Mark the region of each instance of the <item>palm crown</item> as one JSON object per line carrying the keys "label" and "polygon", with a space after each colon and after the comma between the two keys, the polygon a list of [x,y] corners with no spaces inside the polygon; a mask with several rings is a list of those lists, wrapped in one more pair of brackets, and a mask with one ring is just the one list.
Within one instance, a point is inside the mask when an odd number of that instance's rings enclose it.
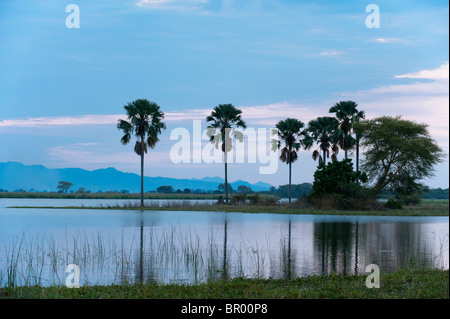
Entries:
{"label": "palm crown", "polygon": [[337,119],[333,117],[324,116],[326,117],[319,117],[315,120],[311,120],[308,124],[308,131],[311,135],[311,138],[317,142],[323,154],[323,158],[317,150],[313,152],[313,157],[315,161],[318,157],[320,162],[326,162],[326,158],[329,157],[330,151],[330,147],[332,152],[332,159],[335,160],[338,152],[338,148],[336,144],[339,140],[341,136],[342,132],[339,128],[339,123]]}
{"label": "palm crown", "polygon": [[353,101],[340,101],[333,106],[329,110],[330,113],[335,113],[336,118],[339,120],[339,127],[342,132],[342,135],[339,141],[339,145],[345,152],[345,158],[347,158],[347,150],[351,148],[357,141],[349,134],[353,128],[353,124],[361,119],[364,119],[365,116],[364,111],[358,111],[357,108],[358,104]]}
{"label": "palm crown", "polygon": [[272,150],[275,151],[280,148],[283,142],[285,146],[281,150],[280,160],[283,162],[288,164],[296,161],[298,157],[297,153],[302,145],[308,148],[309,144],[305,141],[309,140],[309,137],[307,131],[303,129],[304,123],[296,119],[288,118],[280,121],[276,124],[274,134],[278,135],[278,139],[272,139]]}
{"label": "palm crown", "polygon": [[207,135],[210,139],[210,141],[215,143],[217,148],[220,141],[222,144],[222,152],[229,152],[232,147],[232,139],[229,134],[232,133],[239,141],[243,141],[243,134],[240,132],[235,130],[235,128],[246,128],[246,124],[241,118],[242,111],[236,108],[231,104],[220,104],[214,108],[210,115],[205,120],[212,123],[208,125]]}
{"label": "palm crown", "polygon": [[130,142],[132,135],[140,138],[140,141],[137,141],[135,147],[135,152],[139,155],[141,155],[141,151],[147,152],[147,144],[150,148],[154,148],[159,139],[158,135],[160,134],[162,130],[166,128],[165,124],[162,121],[164,117],[164,113],[160,111],[160,107],[156,103],[143,99],[138,99],[138,100],[131,102],[124,106],[129,121],[123,120],[119,120],[117,127],[125,133],[121,139],[121,143],[125,145]]}

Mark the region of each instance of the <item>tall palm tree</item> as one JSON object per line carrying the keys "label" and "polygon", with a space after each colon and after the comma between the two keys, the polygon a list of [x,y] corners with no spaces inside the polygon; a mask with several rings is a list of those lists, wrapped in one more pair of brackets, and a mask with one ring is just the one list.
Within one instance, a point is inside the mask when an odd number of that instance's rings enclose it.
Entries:
{"label": "tall palm tree", "polygon": [[123,107],[126,110],[128,121],[120,119],[117,128],[125,133],[124,134],[120,141],[124,146],[130,142],[132,135],[136,136],[138,139],[133,150],[141,157],[141,208],[144,204],[143,198],[144,188],[143,178],[144,176],[144,153],[147,153],[147,146],[153,149],[159,140],[158,136],[164,128],[166,129],[165,123],[161,122],[164,118],[164,113],[160,111],[160,106],[145,99],[138,99],[129,103]]}
{"label": "tall palm tree", "polygon": [[241,118],[242,111],[236,108],[231,104],[221,104],[213,108],[211,115],[207,116],[206,121],[211,124],[207,126],[207,136],[209,136],[211,143],[215,143],[216,149],[221,142],[221,149],[224,154],[225,170],[225,200],[228,204],[228,189],[227,166],[228,163],[227,154],[232,148],[232,141],[235,136],[241,143],[244,137],[242,133],[235,130],[239,128],[246,129],[246,124]]}
{"label": "tall palm tree", "polygon": [[275,129],[272,134],[279,136],[275,139],[272,139],[272,150],[275,151],[280,148],[283,142],[284,146],[281,150],[280,161],[289,165],[289,203],[291,203],[291,179],[292,163],[298,159],[298,152],[302,146],[308,149],[311,145],[310,138],[304,128],[304,123],[297,119],[291,118],[287,118],[286,120],[281,120],[276,124]]}
{"label": "tall palm tree", "polygon": [[353,128],[353,124],[361,119],[365,118],[364,111],[358,111],[357,108],[358,104],[353,101],[340,101],[333,106],[329,110],[330,113],[334,113],[339,122],[339,127],[343,134],[342,138],[339,142],[339,144],[345,153],[345,159],[347,159],[347,151],[356,144],[358,161],[359,159],[359,155],[358,134],[356,140],[351,136],[351,132]]}
{"label": "tall palm tree", "polygon": [[313,140],[314,140],[319,144],[319,148],[322,152],[323,156],[321,156],[319,151],[315,150],[312,155],[314,160],[319,159],[319,163],[324,162],[322,163],[326,164],[326,159],[330,154],[330,149],[332,153],[331,157],[333,161],[337,159],[337,154],[339,150],[337,144],[342,135],[342,132],[339,128],[339,123],[337,119],[333,117],[325,117],[318,117],[317,119],[309,121],[307,130]]}

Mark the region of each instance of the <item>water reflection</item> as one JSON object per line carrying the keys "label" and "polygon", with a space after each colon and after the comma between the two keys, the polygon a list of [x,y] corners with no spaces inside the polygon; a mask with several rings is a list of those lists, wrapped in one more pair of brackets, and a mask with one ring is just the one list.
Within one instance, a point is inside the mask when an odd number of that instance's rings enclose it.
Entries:
{"label": "water reflection", "polygon": [[[427,224],[411,222],[379,223],[362,223],[358,221],[332,222],[318,221],[304,225],[290,216],[280,224],[279,246],[278,250],[273,240],[275,232],[266,233],[266,246],[263,245],[261,229],[253,229],[251,235],[257,235],[260,240],[253,245],[242,237],[240,222],[233,224],[228,213],[223,213],[220,222],[217,218],[209,225],[211,233],[217,237],[212,236],[207,239],[198,235],[194,236],[184,236],[180,233],[172,234],[168,237],[163,235],[159,239],[172,238],[170,245],[180,254],[186,253],[184,266],[186,271],[177,281],[195,282],[204,279],[211,280],[219,278],[224,279],[239,276],[270,277],[290,279],[295,277],[316,274],[325,275],[334,273],[347,275],[365,273],[365,267],[370,264],[377,264],[382,270],[387,272],[410,265],[430,268],[437,267],[448,267],[448,232],[440,233],[441,243],[436,245],[436,236],[430,236]],[[150,240],[144,236],[145,229],[151,233],[162,229],[153,222],[144,225],[144,212],[140,218],[139,255],[135,281],[142,283],[161,281],[162,275],[177,272],[169,269],[162,269],[161,263],[157,261],[154,245],[149,245],[149,251],[143,247]],[[240,240],[236,235],[230,239],[229,231],[234,228],[241,235]],[[180,240],[178,244],[173,242],[173,236],[178,236]],[[202,277],[202,267],[206,270],[207,274]],[[173,263],[164,263],[168,267],[174,267]],[[312,230],[309,238],[308,228]],[[312,247],[308,248],[308,241]]]}
{"label": "water reflection", "polygon": [[[17,274],[22,274],[17,284],[26,284],[30,282],[26,277],[38,273],[45,277],[40,280],[44,285],[64,284],[66,265],[72,263],[79,264],[87,284],[167,283],[191,283],[238,277],[265,278],[292,278],[317,274],[363,274],[367,265],[376,263],[382,271],[391,271],[411,264],[429,268],[448,268],[448,218],[389,218],[363,217],[225,213],[214,212],[120,211],[93,211],[61,210],[37,211],[17,210],[13,212],[0,210],[0,286],[7,284],[7,271],[13,256],[18,258]],[[19,229],[29,227],[30,236],[21,241]],[[17,238],[14,250],[10,243],[13,237]],[[21,246],[22,252],[14,251]],[[35,253],[31,247],[38,247]]]}
{"label": "water reflection", "polygon": [[[376,264],[385,271],[390,271],[410,265],[429,268],[440,266],[434,263],[439,259],[443,259],[441,247],[434,247],[431,236],[427,236],[427,226],[419,223],[407,223],[401,222],[388,224],[384,223],[350,223],[323,222],[314,224],[314,255],[315,269],[320,270],[320,274],[338,273],[343,274],[357,274],[365,271],[365,265]],[[448,232],[447,234],[447,250],[448,248]],[[448,253],[447,255],[447,268],[448,266]]]}

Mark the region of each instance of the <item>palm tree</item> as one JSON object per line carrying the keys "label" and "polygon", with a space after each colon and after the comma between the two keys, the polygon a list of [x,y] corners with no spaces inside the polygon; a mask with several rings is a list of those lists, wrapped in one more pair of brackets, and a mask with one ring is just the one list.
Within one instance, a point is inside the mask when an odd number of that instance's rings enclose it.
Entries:
{"label": "palm tree", "polygon": [[273,135],[277,134],[277,138],[272,140],[272,150],[275,151],[280,149],[282,142],[284,146],[281,150],[280,161],[289,165],[289,203],[291,203],[291,170],[292,163],[298,159],[298,152],[302,146],[308,148],[311,146],[310,139],[305,129],[303,129],[304,123],[297,119],[292,118],[288,118],[278,122],[275,127],[276,128],[272,133]]}
{"label": "palm tree", "polygon": [[358,134],[356,140],[351,136],[351,132],[353,128],[353,124],[361,119],[365,118],[364,111],[358,111],[357,108],[358,104],[353,101],[340,101],[333,106],[329,110],[330,113],[335,113],[335,117],[339,120],[339,127],[343,134],[343,138],[338,142],[345,153],[345,159],[347,159],[347,152],[356,142],[357,154],[357,163],[359,160],[359,147],[358,142],[359,136]]}
{"label": "palm tree", "polygon": [[246,129],[246,124],[241,118],[242,111],[236,108],[231,104],[221,104],[213,108],[211,115],[207,116],[206,121],[211,123],[207,128],[207,136],[209,136],[211,143],[215,143],[217,149],[220,142],[223,154],[224,152],[225,172],[225,200],[228,204],[228,194],[227,161],[227,154],[232,148],[232,141],[234,135],[241,143],[244,137],[242,133],[235,130],[238,128]]}
{"label": "palm tree", "polygon": [[315,161],[319,157],[319,163],[323,163],[326,164],[326,158],[329,157],[331,147],[332,157],[333,161],[337,159],[337,154],[339,150],[337,144],[342,135],[342,132],[339,128],[339,123],[337,119],[333,117],[325,117],[318,117],[317,119],[309,121],[307,131],[311,134],[311,138],[319,144],[319,148],[322,152],[323,156],[321,156],[319,151],[317,150],[314,151],[312,156]]}
{"label": "palm tree", "polygon": [[141,158],[141,208],[144,204],[143,197],[144,189],[143,185],[144,169],[144,153],[147,153],[147,146],[153,149],[159,140],[158,136],[166,126],[162,121],[164,118],[164,113],[160,111],[160,106],[145,99],[138,99],[124,106],[128,117],[128,121],[120,119],[117,128],[123,131],[125,135],[121,138],[121,142],[124,146],[130,142],[132,135],[136,136],[138,140],[135,145],[134,150]]}

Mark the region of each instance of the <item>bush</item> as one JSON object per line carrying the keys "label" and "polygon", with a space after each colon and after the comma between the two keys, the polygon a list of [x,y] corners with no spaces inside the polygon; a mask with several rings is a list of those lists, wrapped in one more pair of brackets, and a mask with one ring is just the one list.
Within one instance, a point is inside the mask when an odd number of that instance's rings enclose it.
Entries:
{"label": "bush", "polygon": [[417,193],[413,193],[415,194],[406,195],[402,195],[396,196],[396,198],[401,204],[406,205],[416,205],[420,204],[421,200],[421,194]]}
{"label": "bush", "polygon": [[366,174],[353,171],[353,165],[350,159],[345,159],[341,161],[334,161],[326,165],[322,163],[320,164],[314,174],[314,180],[312,188],[312,195],[337,194],[341,194],[349,196],[352,196],[353,192],[353,187],[358,185],[357,181],[366,182],[367,178]]}
{"label": "bush", "polygon": [[249,199],[250,205],[255,205],[272,206],[277,204],[278,198],[279,197],[267,195],[269,196],[260,197],[258,194],[251,194],[253,195],[248,195],[247,197],[248,201]]}
{"label": "bush", "polygon": [[327,194],[316,196],[310,196],[309,199],[310,204],[316,208],[320,209],[331,210],[335,209],[342,210],[378,210],[382,208],[382,204],[375,200],[376,199],[369,198],[347,197],[341,194]]}
{"label": "bush", "polygon": [[402,203],[400,201],[390,198],[384,205],[385,208],[392,209],[402,209]]}
{"label": "bush", "polygon": [[363,173],[353,171],[353,165],[350,159],[339,161],[333,161],[325,166],[323,163],[319,164],[318,168],[314,174],[313,190],[308,196],[309,203],[315,207],[321,209],[363,210],[368,210],[381,209],[382,205],[375,200],[375,195],[372,190],[361,185],[357,182],[367,182],[367,176]]}
{"label": "bush", "polygon": [[231,200],[231,204],[242,205],[246,203],[246,194],[236,194],[232,196]]}

